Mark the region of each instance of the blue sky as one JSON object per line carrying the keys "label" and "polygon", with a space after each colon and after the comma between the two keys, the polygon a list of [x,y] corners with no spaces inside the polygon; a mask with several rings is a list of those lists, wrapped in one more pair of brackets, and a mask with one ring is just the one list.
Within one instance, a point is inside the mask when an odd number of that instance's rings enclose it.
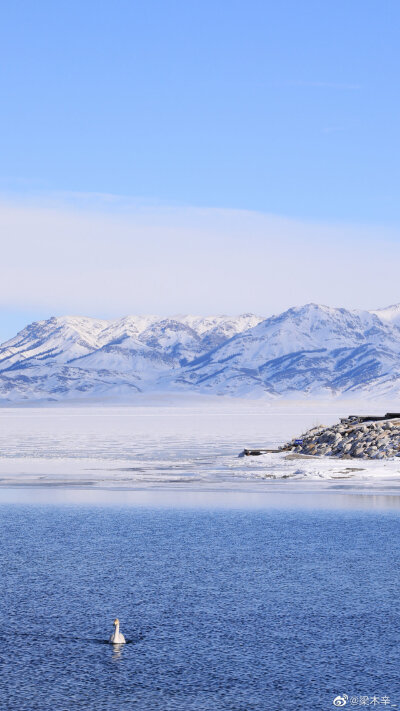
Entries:
{"label": "blue sky", "polygon": [[[133,220],[135,204],[173,208],[203,208],[248,211],[329,225],[353,224],[377,229],[369,240],[378,239],[381,230],[392,230],[391,239],[397,245],[400,224],[399,177],[399,48],[400,4],[394,0],[287,1],[177,0],[55,2],[16,0],[3,6],[0,33],[0,86],[2,101],[0,116],[0,194],[5,204],[19,204],[22,211],[66,195],[67,208],[71,210],[71,195],[77,196],[78,211],[104,211],[110,194],[113,212],[126,212],[126,201]],[[5,331],[31,315],[70,311],[68,297],[55,302],[36,299],[34,291],[25,293],[23,304],[2,298]],[[268,313],[286,305],[285,299],[272,302],[267,291],[264,300],[243,299],[243,307]],[[146,309],[146,298],[122,300],[115,310]],[[21,233],[21,244],[35,239],[40,253],[40,234]],[[103,195],[101,206],[86,203],[89,195]],[[319,300],[325,293],[310,286],[310,300]],[[203,304],[189,299],[187,305],[201,313]],[[215,312],[221,308],[215,274]],[[94,316],[109,312],[99,297],[98,309]],[[187,225],[187,240],[192,240],[191,225]],[[293,248],[308,250],[307,241]],[[82,293],[82,311],[89,307]],[[246,232],[244,228],[242,247],[245,255]],[[181,298],[181,311],[187,310],[185,300]]]}

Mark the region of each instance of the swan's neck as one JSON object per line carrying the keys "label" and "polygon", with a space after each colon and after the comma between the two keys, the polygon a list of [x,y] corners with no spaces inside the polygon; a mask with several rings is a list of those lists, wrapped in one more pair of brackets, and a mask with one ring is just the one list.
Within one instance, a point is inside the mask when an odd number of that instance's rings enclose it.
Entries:
{"label": "swan's neck", "polygon": [[116,624],[115,627],[115,633],[118,637],[119,633],[119,624]]}

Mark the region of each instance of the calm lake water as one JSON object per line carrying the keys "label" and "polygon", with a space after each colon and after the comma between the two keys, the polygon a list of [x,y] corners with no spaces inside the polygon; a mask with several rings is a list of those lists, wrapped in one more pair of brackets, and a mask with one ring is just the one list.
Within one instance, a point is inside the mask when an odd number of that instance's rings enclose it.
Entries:
{"label": "calm lake water", "polygon": [[[360,708],[360,697],[379,698],[379,709],[400,703],[400,583],[399,512],[387,502],[388,508],[369,498],[364,509],[349,494],[346,506],[321,506],[317,496],[314,507],[286,506],[284,495],[271,506],[266,498],[258,507],[204,507],[131,505],[130,499],[89,504],[86,496],[62,506],[49,492],[47,500],[6,495],[2,492],[0,508],[0,709],[23,711],[106,711],[115,709],[149,711],[250,711],[334,708],[334,697],[348,695],[347,707]],[[117,614],[129,643],[119,649],[105,643]]]}

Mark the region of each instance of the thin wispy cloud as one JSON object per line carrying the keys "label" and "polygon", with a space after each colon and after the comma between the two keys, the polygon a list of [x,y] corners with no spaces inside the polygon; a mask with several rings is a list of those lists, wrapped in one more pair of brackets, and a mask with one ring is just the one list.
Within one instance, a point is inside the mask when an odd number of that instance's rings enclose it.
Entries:
{"label": "thin wispy cloud", "polygon": [[4,200],[0,204],[1,251],[0,272],[0,307],[11,309],[26,308],[52,312],[77,313],[109,317],[129,313],[236,313],[248,311],[266,314],[280,311],[292,305],[313,301],[342,306],[369,308],[399,301],[397,272],[400,255],[400,233],[370,226],[310,222],[249,211],[141,204],[122,197],[123,210],[114,209],[118,198],[74,194],[74,205],[57,195],[41,201],[40,205]]}

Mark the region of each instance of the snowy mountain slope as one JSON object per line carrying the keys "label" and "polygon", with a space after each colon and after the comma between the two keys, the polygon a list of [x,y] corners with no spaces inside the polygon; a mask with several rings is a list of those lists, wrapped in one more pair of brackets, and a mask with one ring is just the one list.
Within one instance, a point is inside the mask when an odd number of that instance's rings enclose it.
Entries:
{"label": "snowy mountain slope", "polygon": [[376,384],[400,371],[400,328],[383,323],[377,316],[368,312],[354,312],[310,304],[303,307],[290,309],[281,315],[267,319],[252,329],[236,336],[215,350],[197,359],[179,372],[173,379],[173,387],[196,389],[205,392],[238,394],[242,395],[261,391],[274,395],[287,395],[295,392],[336,394]]}
{"label": "snowy mountain slope", "polygon": [[139,341],[148,347],[169,356],[175,363],[186,363],[192,360],[197,356],[207,350],[203,345],[203,337],[192,328],[186,324],[173,319],[164,319],[153,324],[140,334]]}
{"label": "snowy mountain slope", "polygon": [[151,347],[132,337],[127,336],[104,346],[87,355],[71,360],[70,365],[84,370],[99,371],[110,371],[123,374],[135,374],[137,378],[153,379],[155,372],[168,371],[177,364],[175,359],[167,353]]}
{"label": "snowy mountain slope", "polygon": [[370,313],[374,314],[381,320],[385,322],[390,323],[394,325],[400,326],[400,304],[396,304],[385,308],[378,309],[374,311],[370,311]]}
{"label": "snowy mountain slope", "polygon": [[251,324],[261,321],[260,317],[248,315],[236,317],[212,317],[208,318],[184,316],[165,319],[155,316],[129,316],[113,321],[71,316],[53,317],[45,321],[35,322],[29,325],[14,337],[0,346],[0,370],[11,367],[15,364],[20,368],[24,361],[29,365],[35,365],[45,361],[63,363],[69,362],[75,358],[89,354],[99,348],[116,343],[130,337],[159,350],[174,350],[175,344],[184,351],[186,347],[189,355],[196,354],[207,349],[200,344],[218,329],[221,341],[246,329]]}
{"label": "snowy mountain slope", "polygon": [[202,317],[184,316],[180,318],[181,322],[189,326],[201,337],[203,351],[210,350],[217,347],[238,333],[241,333],[257,325],[265,319],[253,314],[243,314],[236,317],[223,316],[211,317]]}
{"label": "snowy mountain slope", "polygon": [[103,346],[126,337],[138,338],[140,334],[153,324],[160,320],[160,318],[154,315],[142,316],[131,316],[127,316],[120,319],[107,321],[105,323],[105,327],[98,333],[97,340],[98,347]]}
{"label": "snowy mountain slope", "polygon": [[17,370],[5,371],[0,374],[0,398],[16,402],[38,400],[56,400],[73,399],[91,396],[117,396],[140,392],[140,379],[135,375],[128,374],[122,375],[118,372],[106,370],[92,371],[61,365],[57,365],[46,369],[33,366],[28,375],[25,370]]}
{"label": "snowy mountain slope", "polygon": [[115,397],[148,391],[192,391],[240,396],[269,396],[360,394],[364,397],[377,394],[400,397],[400,327],[397,322],[400,306],[372,311],[354,311],[309,304],[266,319],[254,315],[203,317],[186,315],[163,318],[155,316],[129,316],[112,321],[77,317],[60,317],[30,324],[13,338],[0,346],[0,398],[16,401],[38,399],[64,399],[80,397]]}
{"label": "snowy mountain slope", "polygon": [[35,322],[29,325],[10,340],[0,346],[0,371],[14,367],[25,368],[44,363],[65,363],[72,359],[93,351],[98,347],[98,336],[107,325],[107,321],[93,319],[82,317],[55,317],[43,322]]}
{"label": "snowy mountain slope", "polygon": [[30,324],[13,338],[0,346],[0,397],[20,398],[24,397],[66,396],[66,392],[102,394],[113,387],[131,388],[135,391],[147,388],[161,375],[177,368],[209,350],[209,342],[221,343],[234,334],[263,319],[250,315],[235,317],[205,317],[183,316],[167,319],[153,316],[129,316],[113,321],[93,319],[82,317],[60,317]]}

